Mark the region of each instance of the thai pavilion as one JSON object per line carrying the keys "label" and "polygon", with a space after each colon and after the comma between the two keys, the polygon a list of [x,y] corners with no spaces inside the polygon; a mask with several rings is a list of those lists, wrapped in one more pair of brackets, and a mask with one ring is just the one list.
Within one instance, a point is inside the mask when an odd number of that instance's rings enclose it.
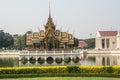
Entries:
{"label": "thai pavilion", "polygon": [[67,32],[63,32],[60,30],[56,30],[56,26],[55,26],[53,21],[51,17],[51,13],[49,9],[49,15],[46,25],[44,26],[45,30],[39,30],[39,32],[26,33],[26,44],[29,50],[35,49],[34,50],[38,49],[39,50],[56,50],[67,49],[65,50],[69,49],[72,49],[74,44],[74,38],[72,34],[68,34]]}

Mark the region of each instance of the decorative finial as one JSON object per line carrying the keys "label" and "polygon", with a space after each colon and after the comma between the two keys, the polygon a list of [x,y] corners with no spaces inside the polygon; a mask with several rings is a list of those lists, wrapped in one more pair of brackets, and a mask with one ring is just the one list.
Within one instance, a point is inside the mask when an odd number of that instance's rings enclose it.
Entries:
{"label": "decorative finial", "polygon": [[51,17],[51,13],[50,4],[50,0],[49,1],[49,17]]}

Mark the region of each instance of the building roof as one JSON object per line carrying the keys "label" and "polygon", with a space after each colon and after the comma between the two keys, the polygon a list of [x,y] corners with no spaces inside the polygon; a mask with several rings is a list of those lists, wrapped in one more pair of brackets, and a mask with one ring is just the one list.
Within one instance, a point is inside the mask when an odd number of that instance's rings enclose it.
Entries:
{"label": "building roof", "polygon": [[117,36],[118,31],[99,31],[100,35],[103,36]]}
{"label": "building roof", "polygon": [[78,46],[79,47],[86,47],[87,45],[88,44],[84,41],[79,41]]}

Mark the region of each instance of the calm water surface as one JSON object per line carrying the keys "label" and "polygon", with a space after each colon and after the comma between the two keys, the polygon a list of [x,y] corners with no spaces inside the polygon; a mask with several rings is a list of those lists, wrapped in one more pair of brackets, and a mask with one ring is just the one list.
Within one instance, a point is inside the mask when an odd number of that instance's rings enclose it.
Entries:
{"label": "calm water surface", "polygon": [[[0,67],[18,67],[18,66],[21,66],[19,63],[21,62],[19,62],[19,58],[16,57],[16,58],[13,58],[13,57],[0,57]],[[95,59],[88,58],[87,60],[82,60],[80,62],[81,65],[87,65],[87,66],[95,65]],[[33,66],[36,66],[36,64],[33,64]],[[22,66],[24,66],[23,63]],[[26,65],[25,66],[26,66]],[[37,65],[38,66],[38,65]],[[40,66],[40,65],[39,66]]]}

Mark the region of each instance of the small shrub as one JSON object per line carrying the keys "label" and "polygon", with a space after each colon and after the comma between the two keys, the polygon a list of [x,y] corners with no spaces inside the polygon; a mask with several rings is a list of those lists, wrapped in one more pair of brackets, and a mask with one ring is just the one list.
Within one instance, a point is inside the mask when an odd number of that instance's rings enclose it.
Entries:
{"label": "small shrub", "polygon": [[57,58],[56,57],[55,62],[58,64],[62,63],[62,58]]}
{"label": "small shrub", "polygon": [[31,64],[35,64],[36,60],[33,56],[32,56],[29,61],[30,61]]}
{"label": "small shrub", "polygon": [[21,63],[26,64],[28,61],[26,57],[22,57],[21,59]]}
{"label": "small shrub", "polygon": [[54,60],[52,57],[48,57],[47,59],[47,63],[50,64],[52,64]]}
{"label": "small shrub", "polygon": [[80,61],[79,57],[75,56],[77,57],[73,57],[72,61],[75,63],[78,63]]}
{"label": "small shrub", "polygon": [[38,63],[41,64],[43,64],[45,61],[45,59],[41,57],[38,58]]}

